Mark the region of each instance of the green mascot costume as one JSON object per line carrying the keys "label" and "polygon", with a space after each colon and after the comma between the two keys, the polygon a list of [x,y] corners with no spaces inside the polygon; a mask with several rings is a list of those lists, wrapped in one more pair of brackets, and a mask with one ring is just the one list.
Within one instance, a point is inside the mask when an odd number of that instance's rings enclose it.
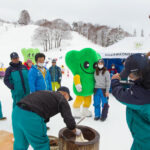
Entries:
{"label": "green mascot costume", "polygon": [[[94,89],[94,76],[95,68],[97,64],[98,60],[102,57],[100,55],[96,53],[96,51],[90,48],[86,48],[79,51],[73,50],[67,53],[65,59],[67,65],[73,74],[74,76],[73,88],[74,92],[76,95],[76,99],[73,105],[74,111],[74,116],[75,118],[79,118],[82,116],[84,116],[91,117],[92,115],[90,111],[87,109],[90,107],[91,103],[91,97],[93,93]],[[83,108],[82,113],[80,108],[83,103]]]}
{"label": "green mascot costume", "polygon": [[33,63],[34,65],[35,63],[35,55],[40,52],[39,49],[35,49],[31,48],[27,49],[23,48],[21,51],[24,58],[24,62],[27,62],[28,59],[32,61]]}

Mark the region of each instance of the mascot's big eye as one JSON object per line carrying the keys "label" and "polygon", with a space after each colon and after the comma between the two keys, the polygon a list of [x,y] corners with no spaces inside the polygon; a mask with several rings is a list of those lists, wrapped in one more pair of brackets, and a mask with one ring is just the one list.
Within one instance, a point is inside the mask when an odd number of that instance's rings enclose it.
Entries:
{"label": "mascot's big eye", "polygon": [[89,62],[86,61],[84,64],[84,68],[86,69],[89,68],[90,64],[89,66]]}
{"label": "mascot's big eye", "polygon": [[93,67],[95,70],[98,66],[98,64],[96,63],[95,64],[94,62]]}
{"label": "mascot's big eye", "polygon": [[29,52],[28,57],[30,57],[30,53]]}
{"label": "mascot's big eye", "polygon": [[32,57],[34,57],[34,53],[33,52]]}

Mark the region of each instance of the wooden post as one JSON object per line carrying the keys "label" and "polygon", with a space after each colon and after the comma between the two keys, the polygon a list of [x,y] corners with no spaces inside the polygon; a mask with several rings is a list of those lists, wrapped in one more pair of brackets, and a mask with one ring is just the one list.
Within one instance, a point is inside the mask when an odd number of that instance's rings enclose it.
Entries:
{"label": "wooden post", "polygon": [[100,137],[99,133],[95,130],[86,126],[77,126],[77,128],[81,129],[83,135],[86,140],[88,140],[88,142],[75,142],[75,140],[76,136],[69,130],[66,128],[61,129],[59,133],[59,150],[99,150],[99,141]]}

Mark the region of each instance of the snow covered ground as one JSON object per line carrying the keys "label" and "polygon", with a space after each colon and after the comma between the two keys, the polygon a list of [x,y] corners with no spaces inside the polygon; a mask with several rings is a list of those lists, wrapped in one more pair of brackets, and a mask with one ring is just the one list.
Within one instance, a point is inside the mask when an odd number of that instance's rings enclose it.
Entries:
{"label": "snow covered ground", "polygon": [[[96,121],[92,118],[87,118],[80,124],[91,127],[95,129],[99,132],[100,136],[100,150],[129,150],[133,141],[126,123],[125,112],[125,106],[116,101],[114,97],[110,95],[109,103],[110,107],[108,119],[104,122]],[[31,38],[35,29],[38,27],[30,24],[29,26],[23,27],[11,28],[11,30],[4,32],[0,35],[0,62],[3,62],[7,68],[10,59],[9,56],[12,51],[17,51],[19,54],[22,61],[22,57],[21,52],[21,48],[28,48],[32,47]],[[86,47],[90,47],[97,50],[103,51],[103,48],[90,42],[86,39],[78,34],[79,33],[72,32],[72,40],[68,41],[64,41],[64,45],[62,47],[60,52],[59,49],[46,53],[47,58],[58,58],[58,65],[65,65],[64,57],[66,52],[73,49],[78,50]],[[0,88],[1,90],[0,95],[0,99],[2,103],[3,110],[4,116],[6,116],[8,120],[0,122],[0,130],[6,130],[12,132],[11,120],[12,104],[12,100],[10,92],[8,88],[4,84],[2,80],[0,80]],[[58,133],[61,128],[65,127],[63,120],[59,114],[49,120],[48,126],[52,129],[48,131],[48,135],[58,136]],[[75,99],[75,95],[72,91],[72,83],[73,78],[71,73],[69,71],[69,78],[67,75],[68,70],[65,66],[65,74],[62,80],[62,85],[68,86],[74,99]],[[92,104],[90,110],[94,112]],[[73,100],[70,105],[72,109]],[[50,63],[47,65],[49,66],[52,64]],[[31,146],[29,149],[32,150]]]}

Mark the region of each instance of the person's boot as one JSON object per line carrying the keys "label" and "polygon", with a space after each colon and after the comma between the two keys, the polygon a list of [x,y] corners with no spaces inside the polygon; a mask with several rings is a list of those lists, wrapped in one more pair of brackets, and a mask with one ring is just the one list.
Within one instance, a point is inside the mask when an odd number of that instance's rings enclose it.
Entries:
{"label": "person's boot", "polygon": [[99,117],[95,117],[94,120],[97,121],[101,118]]}
{"label": "person's boot", "polygon": [[105,121],[107,118],[109,106],[107,102],[105,105],[104,103],[104,106],[102,110],[102,114],[100,119],[101,121]]}
{"label": "person's boot", "polygon": [[0,117],[0,120],[6,120],[7,118],[6,117],[2,117],[1,119]]}
{"label": "person's boot", "polygon": [[89,112],[89,109],[85,107],[83,107],[82,112],[82,116],[91,117],[92,117],[92,114],[90,110]]}
{"label": "person's boot", "polygon": [[50,127],[47,126],[46,128],[48,129],[46,130],[50,130]]}
{"label": "person's boot", "polygon": [[79,119],[83,116],[82,115],[80,111],[80,108],[74,108],[73,111],[73,116],[75,119]]}

